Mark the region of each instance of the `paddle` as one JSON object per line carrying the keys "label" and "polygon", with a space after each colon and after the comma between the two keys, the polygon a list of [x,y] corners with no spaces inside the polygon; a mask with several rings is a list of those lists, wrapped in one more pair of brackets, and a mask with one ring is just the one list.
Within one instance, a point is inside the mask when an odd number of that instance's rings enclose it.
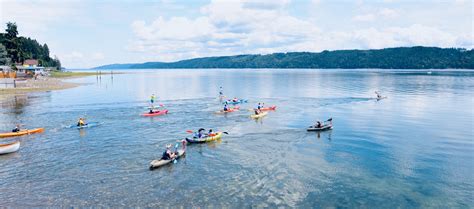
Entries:
{"label": "paddle", "polygon": [[177,159],[176,161],[178,153],[177,149],[179,145],[177,142],[175,145],[175,157],[173,162],[174,164],[177,163]]}
{"label": "paddle", "polygon": [[326,121],[330,122],[331,127],[332,125],[332,117],[330,118]]}
{"label": "paddle", "polygon": [[[193,133],[193,131],[191,130],[186,130],[187,133]],[[230,133],[227,132],[221,132],[227,135]]]}

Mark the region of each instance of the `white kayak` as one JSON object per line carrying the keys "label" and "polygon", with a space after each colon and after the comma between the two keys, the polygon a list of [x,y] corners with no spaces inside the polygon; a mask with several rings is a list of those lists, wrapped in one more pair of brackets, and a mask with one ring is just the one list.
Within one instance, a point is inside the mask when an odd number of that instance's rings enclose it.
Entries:
{"label": "white kayak", "polygon": [[312,126],[308,127],[307,130],[308,131],[322,131],[329,130],[333,128],[332,124],[324,124],[324,125],[320,127]]}
{"label": "white kayak", "polygon": [[0,144],[0,154],[6,154],[15,152],[19,150],[20,146],[20,141],[18,141],[14,142],[5,144]]}

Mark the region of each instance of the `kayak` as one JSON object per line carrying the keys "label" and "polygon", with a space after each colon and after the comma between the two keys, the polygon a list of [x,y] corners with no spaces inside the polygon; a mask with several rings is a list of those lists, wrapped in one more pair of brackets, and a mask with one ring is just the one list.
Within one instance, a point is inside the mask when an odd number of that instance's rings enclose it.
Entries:
{"label": "kayak", "polygon": [[248,100],[238,99],[240,100],[234,101],[228,100],[228,101],[224,101],[223,104],[225,104],[227,102],[227,104],[232,104],[232,105],[244,103],[248,102]]}
{"label": "kayak", "polygon": [[[268,107],[260,108],[261,111],[267,111],[276,110],[276,106],[272,106]],[[250,111],[254,111],[256,109],[247,109]]]}
{"label": "kayak", "polygon": [[44,128],[36,128],[38,129],[34,129],[28,130],[29,129],[19,131],[19,132],[0,133],[0,138],[8,137],[12,137],[24,135],[30,134],[43,132],[44,130]]}
{"label": "kayak", "polygon": [[318,128],[319,127],[312,126],[308,127],[307,130],[308,131],[323,131],[332,129],[333,125],[332,127],[332,124],[324,124],[323,126]]}
{"label": "kayak", "polygon": [[217,114],[223,114],[237,111],[241,108],[237,106],[238,107],[232,108],[228,108],[228,110],[226,111],[222,110],[214,112]]}
{"label": "kayak", "polygon": [[5,144],[0,144],[0,155],[2,154],[6,154],[15,152],[19,150],[20,146],[20,141],[18,141],[14,142]]}
{"label": "kayak", "polygon": [[262,112],[257,115],[254,114],[250,116],[250,117],[254,119],[258,119],[263,117],[267,115],[269,113],[267,112]]}
{"label": "kayak", "polygon": [[[157,160],[153,160],[150,164],[150,165],[149,169],[152,170],[168,164],[179,158],[185,154],[186,150],[186,142],[184,141],[182,141],[182,148],[179,150],[175,151],[176,155],[174,158],[166,160],[162,159]],[[176,149],[178,145],[177,143],[176,147]]]}
{"label": "kayak", "polygon": [[153,113],[145,113],[141,115],[143,116],[147,116],[149,117],[154,116],[163,115],[168,113],[168,110],[161,110],[157,111]]}
{"label": "kayak", "polygon": [[101,125],[103,123],[95,122],[90,122],[85,125],[81,126],[73,125],[71,125],[67,128],[76,128],[78,129],[89,128]]}
{"label": "kayak", "polygon": [[172,162],[176,159],[178,159],[185,154],[185,148],[184,148],[177,151],[177,156],[175,158],[167,160],[160,159],[158,160],[153,160],[150,164],[150,165],[149,169],[152,170],[168,164]]}
{"label": "kayak", "polygon": [[202,138],[195,138],[193,137],[192,139],[188,138],[186,138],[186,141],[190,143],[202,143],[216,140],[221,139],[222,135],[222,132],[216,132],[214,136],[210,136]]}

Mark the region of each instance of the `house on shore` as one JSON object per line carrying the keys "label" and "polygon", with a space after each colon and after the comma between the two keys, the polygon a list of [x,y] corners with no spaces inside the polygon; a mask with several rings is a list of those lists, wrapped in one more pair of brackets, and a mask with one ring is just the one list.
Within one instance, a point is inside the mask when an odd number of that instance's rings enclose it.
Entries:
{"label": "house on shore", "polygon": [[24,73],[24,74],[33,76],[37,74],[43,74],[45,68],[40,66],[38,60],[34,59],[28,59],[24,61],[22,65],[16,65],[17,70],[18,68],[19,73]]}

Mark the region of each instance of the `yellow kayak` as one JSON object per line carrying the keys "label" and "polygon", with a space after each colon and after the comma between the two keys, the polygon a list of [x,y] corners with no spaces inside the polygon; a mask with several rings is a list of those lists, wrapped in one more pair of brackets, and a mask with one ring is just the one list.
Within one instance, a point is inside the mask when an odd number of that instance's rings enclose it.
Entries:
{"label": "yellow kayak", "polygon": [[29,130],[28,129],[19,131],[20,132],[12,132],[4,133],[0,133],[0,138],[8,137],[12,137],[24,135],[30,134],[43,132],[44,130],[44,128],[38,128]]}
{"label": "yellow kayak", "polygon": [[212,141],[216,140],[221,139],[223,132],[216,132],[214,136],[210,136],[201,138],[186,138],[186,141],[190,143],[200,143]]}
{"label": "yellow kayak", "polygon": [[263,117],[267,115],[269,113],[267,112],[262,112],[257,115],[254,114],[250,116],[250,117],[254,119],[258,119]]}

